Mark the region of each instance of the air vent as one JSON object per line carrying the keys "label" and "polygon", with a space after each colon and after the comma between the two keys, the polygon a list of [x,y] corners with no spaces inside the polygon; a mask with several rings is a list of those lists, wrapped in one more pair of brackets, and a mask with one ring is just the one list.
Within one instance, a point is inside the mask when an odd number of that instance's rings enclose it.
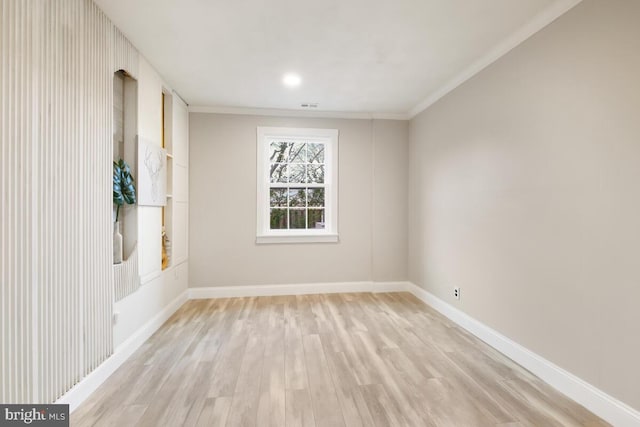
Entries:
{"label": "air vent", "polygon": [[316,108],[318,107],[318,103],[302,103],[301,106],[303,108]]}

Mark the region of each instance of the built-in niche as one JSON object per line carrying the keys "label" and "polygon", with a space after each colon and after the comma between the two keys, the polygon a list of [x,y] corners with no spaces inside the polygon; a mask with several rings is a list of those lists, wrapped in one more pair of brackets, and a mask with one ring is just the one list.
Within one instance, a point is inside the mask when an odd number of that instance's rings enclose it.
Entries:
{"label": "built-in niche", "polygon": [[170,91],[164,90],[162,94],[162,146],[165,150],[167,154],[166,187],[166,204],[162,209],[162,270],[169,268],[172,264],[172,243],[173,225],[172,227],[174,202],[173,191],[173,172],[174,168],[173,147],[173,130],[172,126],[173,120],[173,96]]}
{"label": "built-in niche", "polygon": [[[138,123],[137,114],[138,92],[137,81],[124,70],[118,70],[113,77],[113,161],[118,162],[121,158],[129,165],[135,185],[137,183],[137,128]],[[138,289],[139,285],[137,250],[138,226],[137,204],[120,206],[118,218],[120,232],[122,236],[123,255],[121,264],[114,264],[114,284],[116,301],[128,295]],[[115,222],[117,209],[114,203],[112,222]]]}

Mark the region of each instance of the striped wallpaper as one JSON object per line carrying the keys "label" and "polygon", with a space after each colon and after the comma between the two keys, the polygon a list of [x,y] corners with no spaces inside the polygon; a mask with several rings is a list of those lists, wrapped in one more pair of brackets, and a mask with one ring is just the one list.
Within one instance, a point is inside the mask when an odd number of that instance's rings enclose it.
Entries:
{"label": "striped wallpaper", "polygon": [[0,364],[0,401],[4,403],[27,402],[53,402],[113,353],[112,312],[113,296],[111,190],[113,73],[122,68],[135,78],[138,72],[138,52],[90,0],[0,0],[0,281],[0,341],[2,349]]}

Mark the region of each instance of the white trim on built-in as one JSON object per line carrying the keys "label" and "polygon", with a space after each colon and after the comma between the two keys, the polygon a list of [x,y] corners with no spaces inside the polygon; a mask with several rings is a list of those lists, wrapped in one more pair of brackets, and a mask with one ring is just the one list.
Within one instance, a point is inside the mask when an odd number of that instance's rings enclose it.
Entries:
{"label": "white trim on built-in", "polygon": [[161,276],[163,271],[161,270],[155,270],[151,272],[142,276],[140,276],[140,286],[144,285],[156,279]]}
{"label": "white trim on built-in", "polygon": [[[269,243],[273,244],[286,243],[322,243],[329,242],[334,243],[338,241],[338,143],[339,131],[334,129],[293,128],[274,127],[257,127],[256,134],[257,164],[256,183],[257,187],[256,244]],[[286,188],[324,188],[324,204],[320,210],[324,212],[324,228],[288,229],[271,229],[270,218],[270,189],[275,187]],[[324,148],[324,161],[317,164],[324,166],[324,182],[312,184],[298,183],[272,183],[270,175],[270,151],[271,144],[280,142],[306,143],[322,144]],[[299,208],[288,205],[281,209],[287,212],[287,219],[291,211],[302,210],[306,212],[307,206]],[[286,163],[274,163],[272,164],[292,166],[287,159]],[[309,212],[314,208],[309,206]]]}
{"label": "white trim on built-in", "polygon": [[184,263],[188,260],[188,257],[184,256],[186,257],[176,258],[175,263],[174,265],[169,267],[169,268],[174,267],[172,268],[176,268],[180,265]]}

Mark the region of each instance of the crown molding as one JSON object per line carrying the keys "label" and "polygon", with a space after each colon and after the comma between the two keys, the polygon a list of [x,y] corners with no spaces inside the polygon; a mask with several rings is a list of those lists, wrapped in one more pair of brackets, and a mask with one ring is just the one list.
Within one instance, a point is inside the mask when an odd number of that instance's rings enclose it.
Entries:
{"label": "crown molding", "polygon": [[317,111],[286,109],[277,109],[255,108],[217,106],[190,106],[188,108],[190,113],[205,113],[224,114],[245,115],[264,116],[287,117],[326,118],[351,119],[358,119],[369,120],[373,119],[398,120],[409,120],[408,113],[387,113],[365,112]]}
{"label": "crown molding", "polygon": [[264,116],[351,119],[369,120],[373,119],[388,120],[410,120],[506,54],[581,2],[583,0],[561,0],[553,4],[538,14],[532,19],[490,50],[486,54],[459,73],[438,89],[433,92],[421,102],[405,113],[361,112],[333,111],[319,111],[288,109],[255,108],[219,106],[188,106],[189,112],[198,113],[207,113]]}
{"label": "crown molding", "polygon": [[530,21],[494,47],[490,51],[461,72],[456,75],[440,88],[435,91],[409,111],[407,115],[410,120],[475,75],[519,45],[581,2],[583,0],[563,0],[553,4],[538,14]]}

